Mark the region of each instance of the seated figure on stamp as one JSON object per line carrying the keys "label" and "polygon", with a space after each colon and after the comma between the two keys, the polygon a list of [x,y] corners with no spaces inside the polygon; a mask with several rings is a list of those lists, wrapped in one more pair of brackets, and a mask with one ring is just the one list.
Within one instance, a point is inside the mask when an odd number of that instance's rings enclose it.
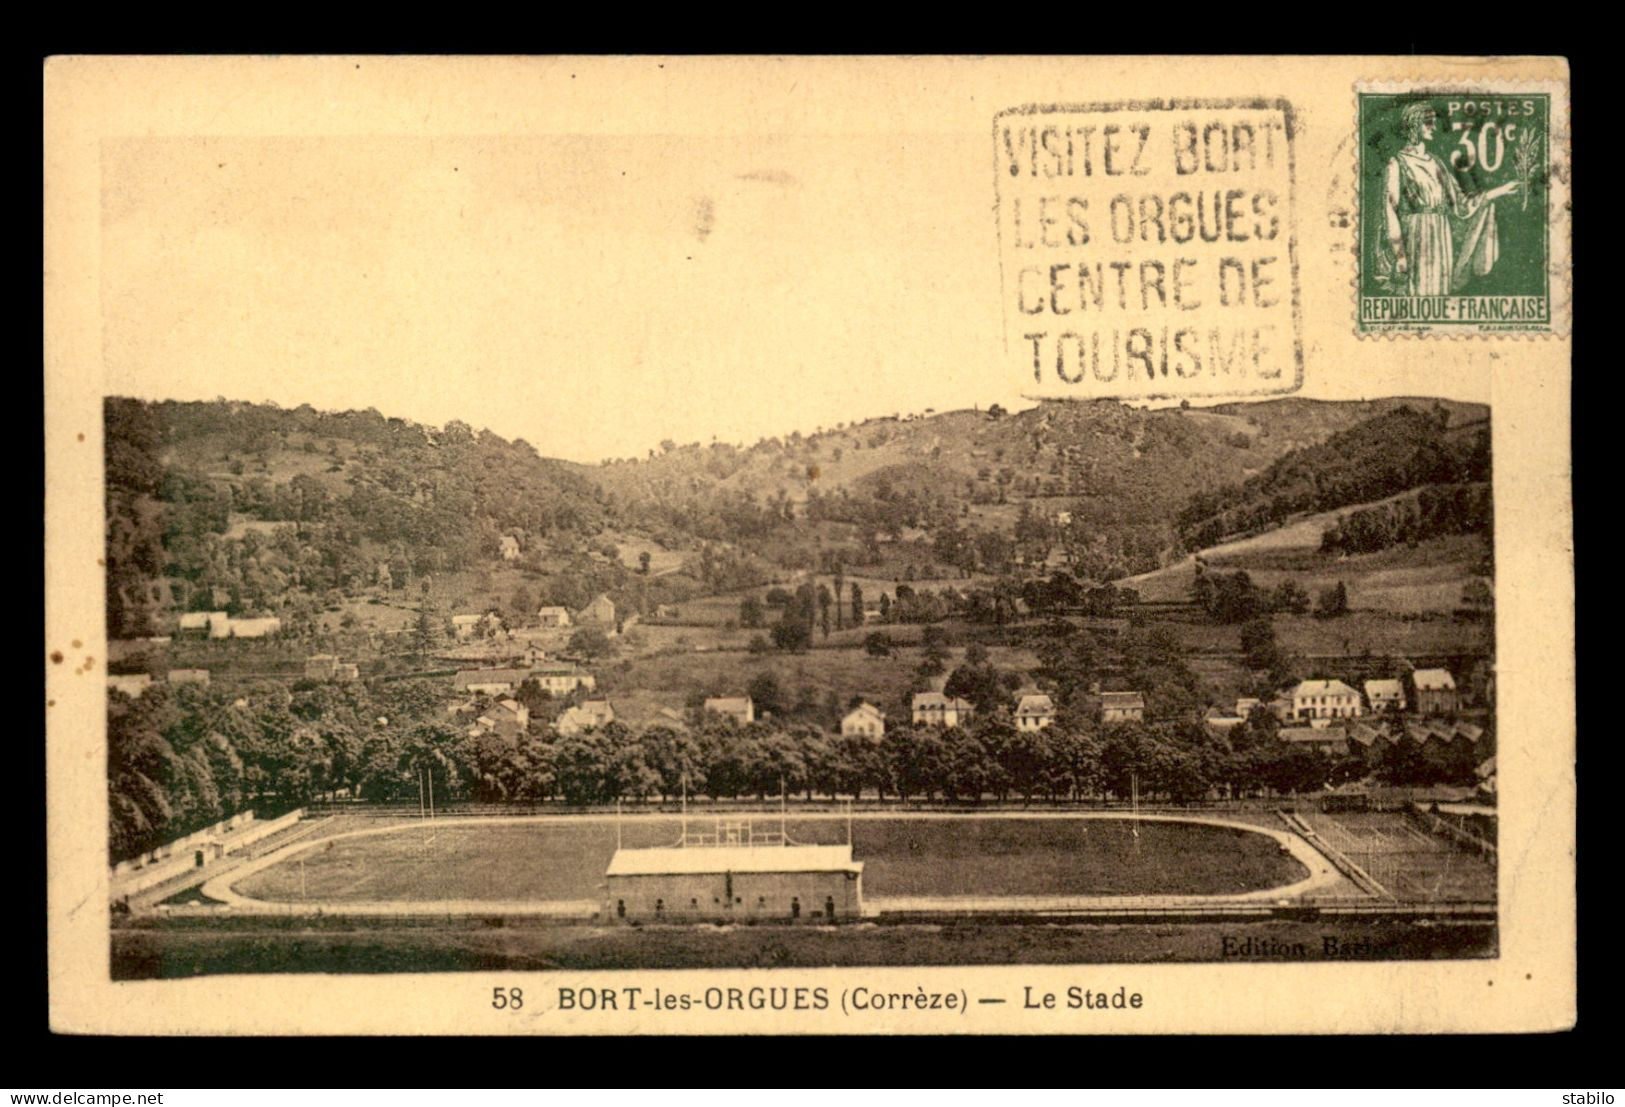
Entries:
{"label": "seated figure on stamp", "polygon": [[1469,275],[1484,276],[1494,267],[1498,253],[1494,199],[1517,192],[1519,184],[1513,181],[1472,195],[1464,193],[1449,168],[1426,148],[1438,125],[1434,107],[1420,101],[1404,108],[1400,118],[1406,143],[1387,163],[1385,181],[1386,277],[1400,294],[1419,296],[1447,295],[1461,287]]}

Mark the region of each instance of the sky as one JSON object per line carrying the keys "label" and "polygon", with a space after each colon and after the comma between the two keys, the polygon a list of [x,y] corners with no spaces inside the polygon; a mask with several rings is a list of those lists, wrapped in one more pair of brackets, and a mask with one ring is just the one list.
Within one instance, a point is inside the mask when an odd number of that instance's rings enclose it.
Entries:
{"label": "sky", "polygon": [[[439,426],[454,419],[532,444],[544,455],[584,462],[643,455],[661,442],[742,442],[897,413],[991,405],[1027,406],[1003,353],[997,247],[988,178],[988,134],[979,131],[748,136],[550,135],[531,137],[144,137],[103,142],[102,307],[106,391],[152,399],[235,399],[331,409],[366,408]],[[1362,396],[1358,382],[1317,380],[1304,395]]]}

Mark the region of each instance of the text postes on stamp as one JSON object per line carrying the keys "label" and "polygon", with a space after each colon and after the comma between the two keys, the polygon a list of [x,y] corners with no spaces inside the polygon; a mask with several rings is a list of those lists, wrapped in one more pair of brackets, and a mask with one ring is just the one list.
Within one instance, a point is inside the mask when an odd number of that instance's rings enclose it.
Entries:
{"label": "text postes on stamp", "polygon": [[1472,334],[1550,332],[1553,328],[1550,205],[1553,108],[1550,92],[1386,86],[1358,89],[1358,331],[1363,334],[1402,332]]}
{"label": "text postes on stamp", "polygon": [[1086,105],[1037,105],[1006,110],[995,117],[993,137],[1006,356],[1024,393],[1037,398],[1191,398],[1289,393],[1302,384],[1302,349],[1294,216],[1293,121],[1290,106],[1281,101],[1188,100]]}

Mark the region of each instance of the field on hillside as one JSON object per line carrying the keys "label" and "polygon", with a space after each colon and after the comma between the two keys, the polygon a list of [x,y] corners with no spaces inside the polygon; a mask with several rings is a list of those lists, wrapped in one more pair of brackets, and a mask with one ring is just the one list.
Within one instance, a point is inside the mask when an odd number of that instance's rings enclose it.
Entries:
{"label": "field on hillside", "polygon": [[[1269,836],[1197,823],[1143,822],[1135,838],[1129,819],[975,818],[951,819],[857,819],[853,824],[853,856],[864,863],[865,895],[1222,894],[1254,891],[1294,883],[1308,873]],[[614,823],[597,822],[436,827],[431,823],[390,833],[318,843],[295,858],[248,877],[236,890],[255,899],[287,900],[305,898],[342,902],[459,899],[488,900],[597,899],[617,837]],[[682,825],[673,819],[629,819],[621,830],[627,848],[675,844]],[[840,820],[798,818],[788,823],[791,838],[807,844],[844,842],[845,828]]]}
{"label": "field on hillside", "polygon": [[[902,712],[902,696],[910,686],[921,658],[917,650],[895,651],[891,657],[872,657],[860,649],[813,649],[801,654],[722,652],[706,652],[632,658],[601,670],[599,688],[613,697],[617,689],[633,689],[667,694],[680,707],[686,694],[700,689],[712,694],[741,693],[750,680],[762,672],[774,675],[786,697],[794,700],[804,687],[810,687],[819,701],[832,692],[843,707],[855,695],[874,701],[892,717]],[[1001,669],[1025,672],[1037,666],[1036,657],[1028,650],[996,646],[989,649],[990,660]],[[948,673],[959,663],[963,651],[951,650],[946,664]]]}
{"label": "field on hillside", "polygon": [[[1270,618],[1279,647],[1290,653],[1308,656],[1383,654],[1432,656],[1460,654],[1489,655],[1494,647],[1494,625],[1486,620],[1459,620],[1443,614],[1407,617],[1357,611],[1334,619],[1278,614]],[[1237,653],[1240,648],[1240,627],[1193,620],[1157,620],[1149,625],[1167,627],[1188,651]]]}

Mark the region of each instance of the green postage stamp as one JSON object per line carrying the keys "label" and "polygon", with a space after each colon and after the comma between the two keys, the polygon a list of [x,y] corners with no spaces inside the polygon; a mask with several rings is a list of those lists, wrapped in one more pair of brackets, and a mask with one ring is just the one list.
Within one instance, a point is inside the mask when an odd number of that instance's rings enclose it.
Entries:
{"label": "green postage stamp", "polygon": [[1358,85],[1358,245],[1357,330],[1362,334],[1406,332],[1478,335],[1567,332],[1566,244],[1553,231],[1557,187],[1565,184],[1554,171],[1563,150],[1562,101],[1550,89]]}

